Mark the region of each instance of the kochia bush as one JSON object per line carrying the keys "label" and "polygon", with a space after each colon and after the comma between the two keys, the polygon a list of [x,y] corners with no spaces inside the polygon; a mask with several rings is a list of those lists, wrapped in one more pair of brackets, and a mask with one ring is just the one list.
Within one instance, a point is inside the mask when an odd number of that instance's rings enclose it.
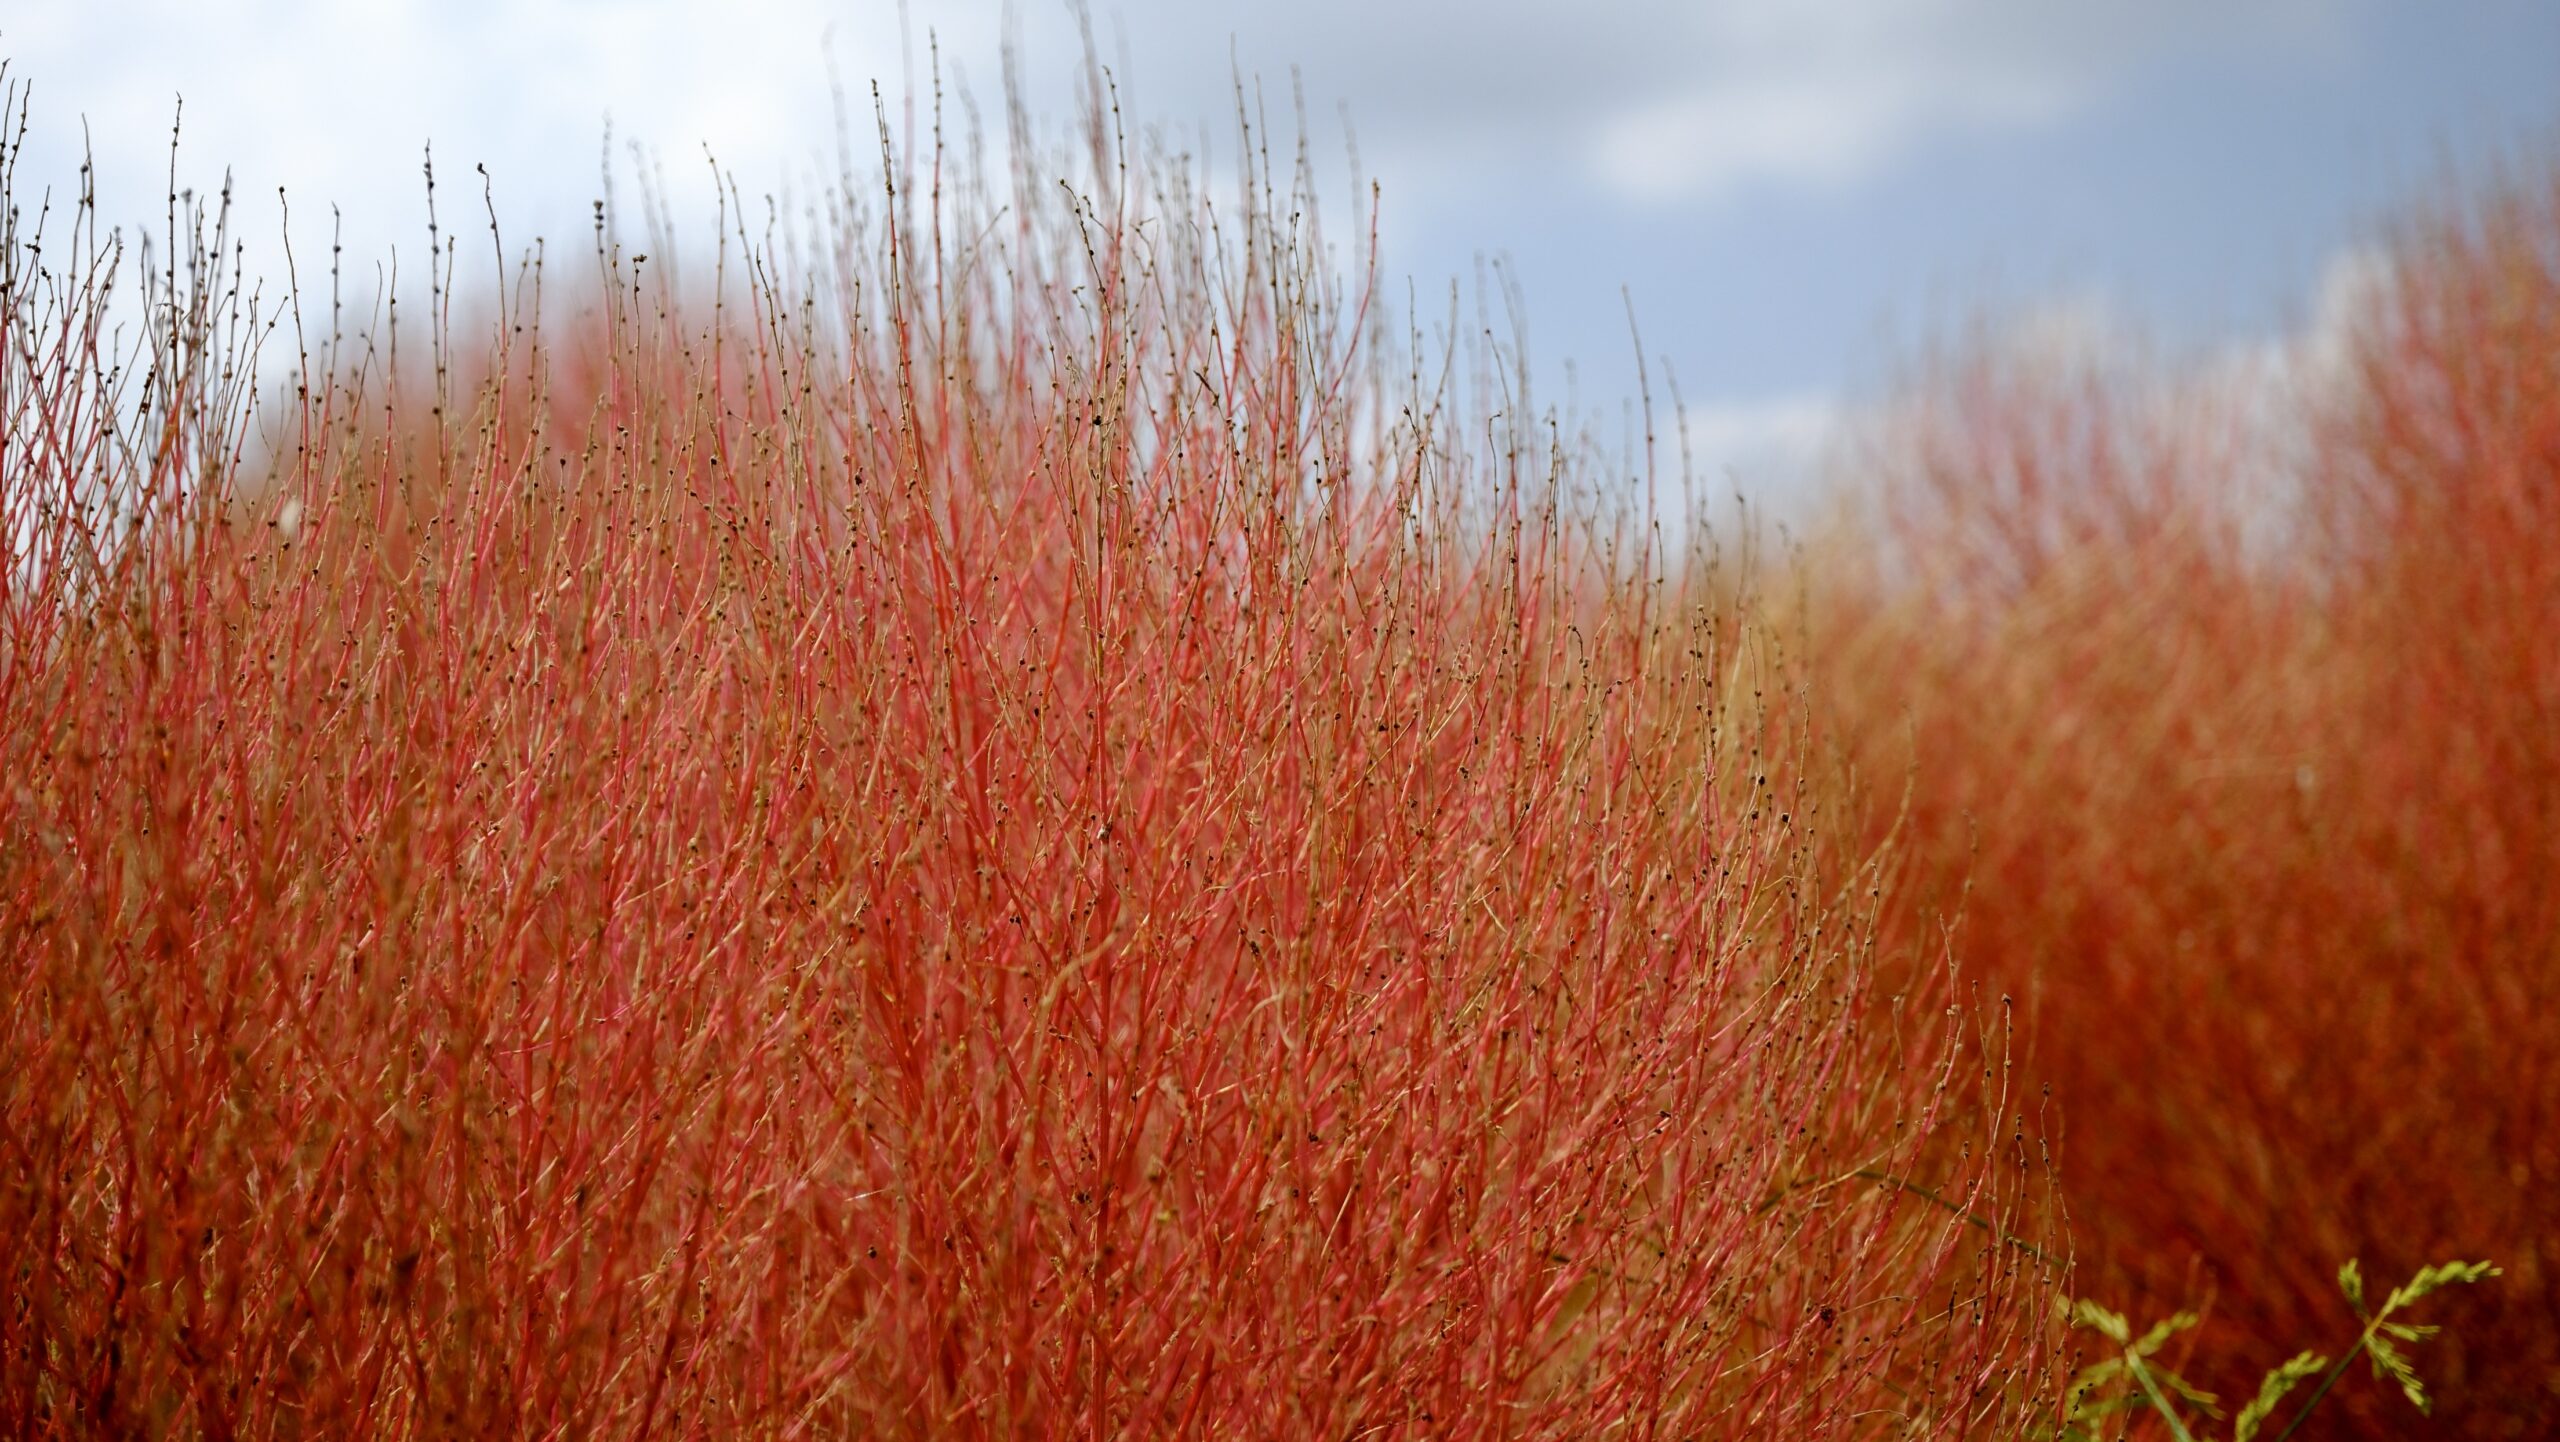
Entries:
{"label": "kochia bush", "polygon": [[[1101,162],[1065,193],[1027,152],[1003,213],[981,178],[929,151],[788,247],[719,236],[715,275],[599,241],[595,273],[573,285],[556,265],[492,280],[491,323],[453,322],[441,299],[394,369],[387,346],[303,327],[317,303],[254,316],[225,269],[219,232],[144,265],[155,352],[140,373],[103,324],[115,244],[84,210],[52,237],[11,190],[0,240],[0,1427],[15,1436],[1999,1436],[2052,1407],[2054,1278],[2038,1182],[2005,1105],[2005,1062],[1926,955],[1883,990],[1878,869],[1820,802],[1838,794],[1809,742],[1797,662],[1694,547],[1640,553],[1638,531],[1570,500],[1579,453],[1399,370],[1364,290],[1324,262],[1305,195],[1251,170],[1240,209],[1212,213],[1174,166]],[[250,341],[280,314],[292,385],[260,402]]]}
{"label": "kochia bush", "polygon": [[[2067,376],[1984,352],[1944,370],[1912,399],[1866,529],[1816,587],[1818,684],[1872,766],[1909,774],[1908,800],[1871,820],[1903,842],[1918,919],[1957,916],[1958,954],[2021,998],[2024,1065],[2063,1100],[2062,1176],[2092,1295],[2158,1315],[2212,1290],[2202,1384],[2241,1397],[2295,1348],[2352,1324],[2331,1270],[2350,1255],[2399,1276],[2446,1256],[2487,1255],[2506,1269],[2498,1284],[2468,1295],[2428,1365],[2444,1404],[2435,1424],[2414,1424],[2388,1389],[2340,1393],[2336,1435],[2532,1436],[2560,1399],[2560,963],[2560,571],[2560,171],[2427,214],[2403,229],[2325,391],[2185,381],[2150,395],[2095,370]],[[2267,489],[2263,439],[2270,416],[2292,437],[2292,486]]]}

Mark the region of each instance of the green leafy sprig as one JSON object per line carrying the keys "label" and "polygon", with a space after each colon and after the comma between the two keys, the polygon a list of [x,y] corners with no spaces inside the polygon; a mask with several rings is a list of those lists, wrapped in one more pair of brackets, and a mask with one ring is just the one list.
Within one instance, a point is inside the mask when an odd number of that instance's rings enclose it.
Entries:
{"label": "green leafy sprig", "polygon": [[[2233,1420],[2231,1442],[2253,1442],[2288,1395],[2316,1376],[2318,1385],[2273,1442],[2288,1442],[2361,1354],[2370,1360],[2377,1378],[2391,1379],[2422,1414],[2433,1405],[2406,1349],[2439,1334],[2439,1326],[2398,1320],[2400,1312],[2450,1284],[2473,1284],[2500,1274],[2490,1262],[2446,1262],[2424,1268],[2387,1295],[2378,1308],[2370,1306],[2359,1261],[2351,1259],[2338,1270],[2339,1285],[2364,1325],[2355,1343],[2334,1360],[2314,1351],[2303,1351],[2266,1374],[2255,1396]],[[2148,1406],[2159,1414],[2177,1442],[2197,1442],[2196,1430],[2181,1412],[2181,1403],[2216,1421],[2221,1418],[2215,1395],[2199,1390],[2158,1360],[2158,1353],[2174,1336],[2198,1324],[2198,1314],[2182,1310],[2136,1337],[2128,1317],[2085,1299],[2070,1304],[2071,1324],[2096,1332],[2113,1344],[2115,1350],[2076,1377],[2069,1394],[2070,1409],[2056,1436],[2063,1442],[2100,1442],[2119,1435],[2128,1415]]]}

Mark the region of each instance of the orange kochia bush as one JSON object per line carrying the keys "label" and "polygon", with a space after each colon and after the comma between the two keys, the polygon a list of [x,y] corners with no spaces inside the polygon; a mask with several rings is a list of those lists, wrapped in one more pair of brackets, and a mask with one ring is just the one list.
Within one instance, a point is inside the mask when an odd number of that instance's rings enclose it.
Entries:
{"label": "orange kochia bush", "polygon": [[1903,841],[1916,928],[1953,920],[1960,959],[2019,997],[2027,1066],[2062,1102],[2062,1173],[2091,1295],[2159,1314],[2210,1289],[2199,1380],[2245,1398],[2265,1367],[2354,1331],[2332,1274],[2348,1256],[2389,1277],[2450,1256],[2491,1258],[2506,1276],[2462,1298],[2422,1363],[2442,1403],[2426,1423],[2386,1387],[2341,1392],[2338,1435],[2524,1436],[2560,1401],[2560,976],[2560,550],[2560,172],[2440,208],[2404,228],[2340,349],[2276,380],[2140,383],[2098,364],[2063,372],[1978,349],[1915,390],[1859,531],[1813,588],[1816,684],[1871,767],[1910,781],[1870,823]]}
{"label": "orange kochia bush", "polygon": [[716,275],[659,281],[606,243],[591,279],[493,285],[493,325],[436,320],[391,373],[378,337],[304,337],[285,400],[254,403],[218,238],[155,297],[176,347],[137,393],[102,394],[96,234],[47,282],[6,235],[7,577],[0,609],[0,1039],[0,1420],[13,1435],[1591,1436],[2006,1434],[2050,1405],[2052,1291],[2037,1167],[2007,1112],[2001,1043],[1925,954],[1882,966],[1877,863],[1832,817],[1795,670],[1727,577],[1650,584],[1564,496],[1575,462],[1410,381],[1374,351],[1367,294],[1332,282],[1299,202],[1247,202],[1219,231],[1170,165],[1143,183],[1096,166],[1078,200],[1034,184],[1002,219],[979,182],[842,194],[798,250],[720,242]]}

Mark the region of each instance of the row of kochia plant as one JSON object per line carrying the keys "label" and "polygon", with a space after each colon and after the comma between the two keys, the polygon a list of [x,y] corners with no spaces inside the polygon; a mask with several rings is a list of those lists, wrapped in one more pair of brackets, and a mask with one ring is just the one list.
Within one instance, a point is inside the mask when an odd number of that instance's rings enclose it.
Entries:
{"label": "row of kochia plant", "polygon": [[1887,923],[1926,936],[1948,915],[1967,976],[2018,999],[2021,1073],[2060,1098],[2059,1167],[2084,1295],[2149,1318],[2210,1300],[2189,1377],[2235,1400],[2310,1344],[2330,1354],[2360,1326],[2335,1276],[2345,1258],[2397,1280],[2454,1257],[2494,1257],[2506,1277],[2462,1296],[2458,1324],[2423,1353],[2445,1401],[2433,1422],[2412,1417],[2397,1387],[2333,1388],[2303,1436],[2507,1438],[2547,1429],[2560,1379],[2560,891],[2560,547],[2560,168],[2545,154],[2481,169],[2391,224],[2368,254],[2360,295],[2284,372],[2236,381],[2225,364],[2144,370],[2105,353],[2068,364],[1978,346],[1923,372],[1862,473],[1872,500],[1809,580],[1813,690],[1867,772],[1904,782],[1866,835],[1891,840],[1907,905]]}
{"label": "row of kochia plant", "polygon": [[[1749,565],[1604,486],[1606,458],[1530,412],[1516,355],[1428,344],[1325,248],[1303,173],[1275,173],[1249,126],[1232,203],[1098,125],[1089,152],[1017,150],[1003,176],[883,136],[882,179],[830,188],[787,238],[732,219],[697,251],[546,253],[460,286],[448,213],[429,315],[375,328],[330,279],[263,304],[230,257],[227,204],[175,211],[158,251],[104,230],[85,194],[49,212],[17,173],[26,131],[11,90],[0,211],[0,938],[0,1431],[53,1436],[2010,1436],[2120,1427],[2110,1397],[2164,1404],[2162,1341],[2084,1308],[2122,1355],[2075,1381],[2067,1233],[2009,1005],[1969,983],[1944,930],[1907,925],[1899,858],[1824,715],[1801,639]],[[2405,1366],[2380,1313],[2347,1353]]]}

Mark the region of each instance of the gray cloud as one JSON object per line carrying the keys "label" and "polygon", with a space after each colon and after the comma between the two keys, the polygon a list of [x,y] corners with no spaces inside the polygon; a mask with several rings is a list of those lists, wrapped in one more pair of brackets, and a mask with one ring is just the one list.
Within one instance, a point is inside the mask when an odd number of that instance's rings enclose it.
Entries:
{"label": "gray cloud", "polygon": [[[2322,0],[2239,7],[2193,0],[1837,0],[1817,5],[1751,0],[1591,0],[1569,5],[1500,0],[1466,6],[1319,0],[1284,6],[1125,1],[1097,15],[1110,56],[1125,54],[1143,110],[1219,126],[1232,112],[1229,56],[1271,88],[1298,67],[1320,126],[1347,105],[1371,165],[1422,196],[1504,175],[1559,174],[1621,196],[1657,199],[1712,197],[1742,182],[1829,186],[1865,178],[1936,133],[2045,123],[2099,100],[2133,71],[2172,52],[2298,46],[2335,33],[2341,5]],[[1074,31],[1061,6],[1022,10],[1026,48],[1050,57],[1070,48]],[[983,11],[984,4],[920,4],[920,22]]]}

